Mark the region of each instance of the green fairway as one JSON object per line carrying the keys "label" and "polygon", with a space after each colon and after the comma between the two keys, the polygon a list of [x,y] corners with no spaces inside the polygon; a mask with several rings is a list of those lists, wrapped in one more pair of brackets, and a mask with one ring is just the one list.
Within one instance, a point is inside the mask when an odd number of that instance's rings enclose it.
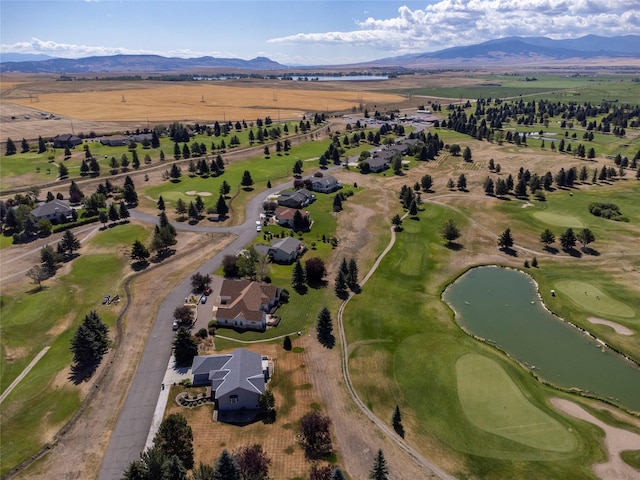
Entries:
{"label": "green fairway", "polygon": [[474,354],[468,354],[459,358],[456,365],[458,395],[463,411],[472,423],[483,430],[535,448],[560,452],[568,452],[574,449],[576,445],[575,437],[560,423],[531,404],[499,364],[486,356]]}
{"label": "green fairway", "polygon": [[575,280],[565,279],[557,280],[554,284],[557,291],[568,296],[574,303],[581,306],[587,310],[603,315],[611,315],[626,318],[632,318],[636,315],[634,309],[627,305],[611,297],[591,284]]}
{"label": "green fairway", "polygon": [[533,212],[533,216],[537,219],[547,224],[555,226],[576,228],[580,228],[584,227],[584,223],[578,218],[572,216],[559,214],[546,211]]}

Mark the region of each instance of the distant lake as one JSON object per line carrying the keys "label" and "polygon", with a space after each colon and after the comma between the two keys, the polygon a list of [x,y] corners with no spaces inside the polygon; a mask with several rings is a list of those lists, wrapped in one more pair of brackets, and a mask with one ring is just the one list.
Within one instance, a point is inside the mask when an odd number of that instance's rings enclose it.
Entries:
{"label": "distant lake", "polygon": [[317,81],[321,82],[332,81],[375,81],[388,80],[389,77],[386,75],[354,75],[350,76],[348,75],[346,76],[296,76],[290,77],[295,81]]}
{"label": "distant lake", "polygon": [[640,413],[640,368],[620,355],[605,347],[593,338],[547,311],[539,298],[535,283],[530,276],[516,270],[494,267],[478,267],[468,271],[446,289],[442,298],[456,311],[456,322],[469,332],[504,350],[548,382],[567,389],[574,388],[589,392]]}

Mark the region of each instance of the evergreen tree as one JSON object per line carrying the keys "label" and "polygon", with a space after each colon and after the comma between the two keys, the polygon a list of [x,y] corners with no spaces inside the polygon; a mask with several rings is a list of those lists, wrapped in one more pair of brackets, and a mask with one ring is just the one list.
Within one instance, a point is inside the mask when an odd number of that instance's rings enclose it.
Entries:
{"label": "evergreen tree", "polygon": [[568,228],[560,237],[560,243],[565,251],[572,249],[576,243],[576,237],[574,233],[572,228]]}
{"label": "evergreen tree", "polygon": [[226,217],[227,213],[228,213],[229,209],[226,203],[225,199],[223,195],[220,195],[218,200],[216,204],[216,213],[221,217]]}
{"label": "evergreen tree", "polygon": [[341,268],[338,272],[335,279],[335,285],[334,289],[337,296],[341,297],[345,294],[347,287],[347,277]]}
{"label": "evergreen tree", "polygon": [[108,327],[101,320],[96,312],[92,310],[84,319],[81,325],[79,326],[71,340],[71,349],[73,356],[72,372],[77,373],[83,372],[88,375],[93,372],[108,349]]}
{"label": "evergreen tree", "polygon": [[241,186],[242,186],[246,188],[250,188],[254,183],[250,173],[248,170],[245,170],[241,181]]}
{"label": "evergreen tree", "polygon": [[10,137],[9,139],[8,137],[6,144],[6,150],[5,154],[6,156],[10,156],[16,154],[17,150],[15,144]]}
{"label": "evergreen tree", "polygon": [[551,244],[555,242],[555,236],[551,230],[547,228],[541,233],[540,240],[544,245],[545,243],[545,248],[548,248]]}
{"label": "evergreen tree", "polygon": [[66,230],[61,239],[59,243],[61,251],[64,252],[66,257],[71,257],[73,254],[73,252],[79,250],[81,246],[80,242],[74,235],[71,230]]}
{"label": "evergreen tree", "polygon": [[187,211],[187,207],[183,199],[182,198],[178,198],[176,202],[175,211],[179,216],[183,217]]}
{"label": "evergreen tree", "polygon": [[225,448],[220,456],[216,461],[214,466],[215,472],[214,480],[241,480],[241,474],[239,465],[233,456]]}
{"label": "evergreen tree", "polygon": [[396,404],[392,418],[392,425],[397,434],[401,437],[404,438],[405,433],[404,430],[402,423],[402,419],[399,407],[400,406]]}
{"label": "evergreen tree", "polygon": [[514,242],[513,238],[511,234],[510,228],[507,228],[499,237],[498,241],[498,245],[503,249],[509,249],[513,246]]}
{"label": "evergreen tree", "polygon": [[287,335],[284,337],[283,344],[283,349],[287,351],[290,351],[292,348],[292,344],[291,339],[289,335]]}
{"label": "evergreen tree", "polygon": [[447,245],[451,246],[453,242],[461,236],[460,230],[452,219],[449,219],[441,228],[441,234],[443,238],[447,243]]}
{"label": "evergreen tree", "polygon": [[358,284],[358,267],[357,262],[355,258],[351,258],[348,265],[347,282],[348,286],[352,289],[356,288]]}
{"label": "evergreen tree", "polygon": [[108,215],[109,219],[113,222],[116,222],[119,218],[119,214],[117,209],[114,203],[111,203],[108,210]]}
{"label": "evergreen tree", "polygon": [[186,367],[191,366],[193,359],[198,353],[198,345],[187,329],[183,327],[180,327],[177,332],[173,344],[174,353],[176,365],[180,367]]}
{"label": "evergreen tree", "polygon": [[162,196],[159,196],[157,204],[157,208],[161,211],[165,211],[166,208],[164,200]]}
{"label": "evergreen tree", "polygon": [[333,329],[333,325],[330,313],[327,307],[323,307],[319,313],[317,318],[316,329],[317,337],[321,344],[329,347],[333,346],[334,339],[332,333]]}
{"label": "evergreen tree", "polygon": [[301,292],[305,289],[306,277],[305,272],[303,268],[299,259],[295,263],[293,270],[292,277],[292,286],[296,291]]}
{"label": "evergreen tree", "polygon": [[595,236],[591,230],[587,228],[584,228],[578,232],[576,236],[577,241],[579,241],[583,246],[582,248],[585,252],[587,245],[595,241]]}
{"label": "evergreen tree", "polygon": [[149,258],[150,254],[149,250],[140,241],[136,239],[132,247],[130,256],[133,261],[140,262],[145,262]]}
{"label": "evergreen tree", "polygon": [[176,456],[185,468],[189,469],[193,468],[194,462],[193,437],[192,429],[183,415],[174,413],[165,418],[161,423],[153,440],[153,447],[161,451],[167,459]]}
{"label": "evergreen tree", "polygon": [[388,480],[388,470],[386,462],[382,450],[378,450],[372,469],[369,474],[369,480]]}
{"label": "evergreen tree", "polygon": [[38,153],[40,154],[45,152],[46,150],[46,145],[44,140],[42,136],[39,136],[38,141]]}

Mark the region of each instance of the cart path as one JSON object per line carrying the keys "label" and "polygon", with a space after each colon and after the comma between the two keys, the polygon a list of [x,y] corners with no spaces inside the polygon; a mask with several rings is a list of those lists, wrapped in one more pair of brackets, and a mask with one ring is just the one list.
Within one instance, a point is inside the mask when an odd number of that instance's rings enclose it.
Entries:
{"label": "cart path", "polygon": [[47,352],[50,348],[50,346],[46,346],[41,350],[27,366],[0,396],[0,405],[4,400],[17,386],[35,366],[38,362]]}

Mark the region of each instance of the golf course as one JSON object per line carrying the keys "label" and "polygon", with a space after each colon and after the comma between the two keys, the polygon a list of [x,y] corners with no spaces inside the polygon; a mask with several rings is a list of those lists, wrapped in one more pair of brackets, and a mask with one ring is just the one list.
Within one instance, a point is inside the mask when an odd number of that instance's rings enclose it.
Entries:
{"label": "golf course", "polygon": [[[402,413],[403,441],[456,479],[558,478],[605,479],[594,466],[616,460],[639,475],[640,444],[613,452],[606,442],[616,432],[640,436],[640,178],[640,120],[631,105],[640,97],[640,84],[627,75],[603,75],[594,81],[549,74],[532,86],[498,74],[470,74],[462,84],[447,73],[430,87],[431,77],[391,79],[369,87],[363,98],[343,85],[277,90],[277,95],[256,80],[245,86],[208,85],[207,91],[181,85],[125,85],[106,94],[73,91],[69,84],[40,87],[40,104],[88,123],[91,112],[78,105],[106,105],[96,122],[118,122],[118,108],[132,122],[161,95],[165,100],[151,116],[157,122],[186,116],[197,105],[197,116],[212,110],[238,121],[263,115],[281,116],[282,139],[292,140],[291,150],[276,152],[275,139],[250,140],[255,123],[218,137],[206,132],[194,133],[189,145],[204,144],[208,162],[223,158],[222,171],[203,174],[194,166],[198,157],[182,158],[164,128],[159,147],[140,149],[140,168],[114,167],[110,159],[132,154],[127,146],[110,147],[88,138],[83,140],[102,166],[98,176],[81,173],[85,153],[79,145],[66,160],[61,150],[3,155],[0,179],[4,202],[41,184],[38,194],[68,197],[71,179],[89,196],[108,178],[119,188],[129,176],[137,189],[139,218],[158,216],[159,198],[178,231],[176,250],[141,267],[131,262],[132,243],[152,241],[154,225],[138,219],[74,228],[83,243],[76,256],[63,263],[54,276],[34,286],[25,275],[26,268],[40,262],[40,247],[62,235],[37,240],[39,246],[14,244],[5,236],[0,244],[4,273],[2,300],[1,386],[3,394],[45,347],[47,351],[2,402],[0,475],[26,479],[64,473],[63,449],[86,444],[86,458],[74,457],[76,478],[95,478],[117,412],[164,295],[225,246],[232,235],[223,230],[243,224],[248,203],[273,185],[290,184],[321,171],[342,183],[341,207],[336,209],[335,194],[317,194],[317,201],[305,207],[314,223],[309,231],[295,233],[276,223],[264,224],[252,244],[268,244],[274,239],[294,236],[308,247],[300,262],[317,257],[327,266],[323,282],[300,289],[292,288],[292,264],[268,264],[268,282],[289,291],[288,301],[276,311],[283,321],[263,333],[221,330],[207,339],[216,352],[265,343],[274,355],[286,356],[290,378],[274,370],[273,390],[286,408],[276,430],[261,424],[244,430],[224,429],[225,441],[216,441],[214,428],[196,443],[195,459],[216,459],[220,452],[252,442],[278,447],[276,479],[301,479],[310,469],[293,437],[302,408],[321,411],[331,418],[336,438],[360,435],[354,445],[375,449],[380,441],[395,443],[382,433],[369,437],[353,426],[368,422],[351,402],[334,411],[327,407],[345,391],[343,378],[312,377],[325,367],[305,363],[318,358],[338,371],[341,364],[366,410],[391,427],[395,409]],[[110,330],[110,350],[93,379],[77,385],[70,380],[70,340],[84,316],[95,309]],[[401,157],[400,168],[365,174],[348,162],[423,131],[439,138],[442,147],[434,158],[420,158],[420,148]],[[601,101],[604,90],[620,101],[586,118],[606,124],[609,112],[619,108],[629,116],[625,135],[599,131],[558,115],[540,116],[540,102],[587,103]],[[487,136],[462,132],[456,116],[486,121],[473,99],[486,97],[485,109],[534,101],[535,121],[522,124],[515,116]],[[346,357],[340,359],[340,348],[324,348],[315,357],[302,346],[316,340],[317,313],[326,306],[335,319],[346,295],[349,299],[342,313]],[[368,124],[356,101],[375,102],[378,110],[393,112],[405,135],[385,132],[377,146],[367,140],[384,122]],[[434,107],[438,122],[426,124],[409,121],[422,97],[461,98],[457,105]],[[342,261],[356,259],[360,278],[369,273],[366,284],[338,295],[334,287]],[[311,111],[325,112],[332,97],[332,112],[309,131],[299,130],[301,117]],[[341,465],[359,452],[346,441],[336,444],[331,464]],[[180,200],[188,205],[199,197],[206,213],[193,220],[175,209]],[[594,203],[614,204],[622,214],[616,220],[591,213]],[[319,160],[332,145],[340,145],[340,154],[327,173]],[[564,401],[585,412],[610,430],[566,412]],[[214,221],[210,218],[221,196],[229,207],[228,217]],[[188,414],[206,432],[211,414],[202,410]],[[404,450],[388,450],[390,466],[410,461]],[[293,334],[294,352],[281,353],[283,334]],[[99,303],[105,294],[119,294],[123,301],[113,305]],[[212,104],[225,93],[238,110]],[[512,187],[502,195],[492,187],[511,178]],[[57,180],[57,164],[68,165],[69,177]],[[584,144],[596,152],[592,158],[577,153]],[[457,227],[457,237],[445,237],[446,224]],[[567,171],[576,176],[572,184],[560,184]],[[171,166],[180,166],[181,176],[170,177]],[[546,188],[541,185],[547,173],[554,181]],[[415,201],[402,205],[408,189]],[[14,103],[27,108],[28,96]],[[249,171],[253,184],[241,184]],[[240,145],[227,147],[234,134]],[[304,94],[318,97],[305,105]],[[513,242],[502,242],[507,229]],[[84,425],[85,437],[73,430]],[[570,229],[574,242],[564,243]]]}

